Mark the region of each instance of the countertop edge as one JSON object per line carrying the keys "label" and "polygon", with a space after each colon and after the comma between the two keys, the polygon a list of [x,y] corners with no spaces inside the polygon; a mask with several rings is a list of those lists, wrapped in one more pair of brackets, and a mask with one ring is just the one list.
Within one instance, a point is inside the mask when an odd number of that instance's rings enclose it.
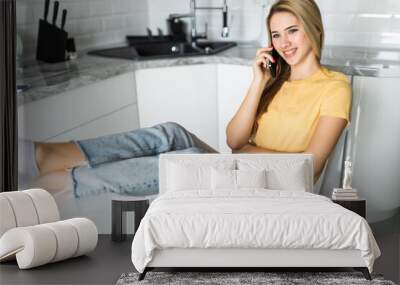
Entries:
{"label": "countertop edge", "polygon": [[[23,70],[23,75],[19,76],[18,84],[27,86],[27,90],[20,92],[17,96],[17,102],[19,106],[37,101],[96,83],[116,76],[143,69],[202,64],[226,64],[250,66],[257,47],[250,45],[240,45],[217,54],[211,55],[180,57],[164,59],[133,60],[101,57],[82,52],[80,58],[68,62],[53,64],[39,63]],[[322,60],[322,65],[330,69],[341,72],[349,76],[390,77],[390,70],[382,68],[360,68],[356,66],[349,65],[348,62],[344,64],[328,58],[326,61]],[[398,75],[391,77],[400,77],[400,66]]]}

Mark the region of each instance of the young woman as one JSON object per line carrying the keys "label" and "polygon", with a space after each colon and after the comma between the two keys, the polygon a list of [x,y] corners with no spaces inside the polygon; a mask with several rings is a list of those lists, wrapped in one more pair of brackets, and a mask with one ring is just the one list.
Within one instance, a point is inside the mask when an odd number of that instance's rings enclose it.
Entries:
{"label": "young woman", "polygon": [[[338,140],[349,119],[352,91],[346,77],[341,73],[330,71],[320,65],[321,54],[324,38],[324,32],[320,12],[314,0],[280,0],[273,5],[267,19],[267,25],[270,32],[269,36],[272,46],[259,49],[253,62],[253,69],[254,77],[246,97],[235,115],[228,125],[227,130],[227,142],[234,152],[261,152],[312,153],[314,158],[314,177],[316,182],[321,173],[328,157]],[[277,63],[277,75],[274,79],[266,67],[269,61]],[[270,53],[274,49],[278,52],[279,57],[273,58]]]}
{"label": "young woman", "polygon": [[[272,46],[259,49],[252,64],[254,76],[247,94],[238,111],[227,126],[227,142],[234,152],[257,152],[312,153],[314,157],[314,172],[315,180],[319,177],[327,159],[348,121],[351,101],[351,88],[344,75],[321,67],[320,62],[324,34],[320,11],[313,0],[280,0],[273,5],[267,20],[270,40]],[[68,176],[67,169],[71,169],[71,175],[74,185],[74,192],[76,197],[87,194],[109,191],[133,194],[155,194],[158,188],[158,154],[166,152],[217,152],[177,123],[165,123],[153,127],[140,129],[129,132],[69,143],[36,143],[34,152],[40,176],[36,181],[39,185],[47,184],[51,188],[61,188]],[[276,78],[272,77],[267,66],[270,61],[277,63]],[[270,54],[274,48],[280,56],[273,58]]]}

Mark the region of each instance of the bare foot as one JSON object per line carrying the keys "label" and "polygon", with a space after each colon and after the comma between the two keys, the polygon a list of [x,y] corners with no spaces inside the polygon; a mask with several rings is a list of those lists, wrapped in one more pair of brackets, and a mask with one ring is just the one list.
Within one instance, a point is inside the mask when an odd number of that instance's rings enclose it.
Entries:
{"label": "bare foot", "polygon": [[64,170],[77,166],[83,165],[87,163],[84,156],[78,147],[73,143],[49,143],[35,142],[35,150],[36,162],[41,175],[44,175],[55,171]]}

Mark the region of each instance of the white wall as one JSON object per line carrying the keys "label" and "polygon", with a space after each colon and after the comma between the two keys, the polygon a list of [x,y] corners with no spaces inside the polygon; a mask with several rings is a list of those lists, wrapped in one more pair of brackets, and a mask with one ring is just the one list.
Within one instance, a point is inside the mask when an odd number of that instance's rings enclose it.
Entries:
{"label": "white wall", "polygon": [[[170,13],[184,13],[189,12],[189,0],[60,0],[60,9],[67,8],[68,12],[66,28],[70,35],[75,37],[77,48],[81,50],[106,44],[123,42],[126,34],[145,34],[147,26],[151,28],[155,34],[158,26],[167,34],[166,19]],[[364,46],[373,47],[400,48],[400,0],[316,0],[320,7],[326,30],[326,44],[331,45]],[[274,0],[227,0],[229,8],[230,40],[239,41],[252,41],[260,39],[260,33],[266,14],[262,8],[263,4],[270,5]],[[25,56],[34,54],[36,47],[36,37],[38,26],[38,21],[43,15],[44,0],[17,0],[17,15],[18,31],[22,36]],[[206,11],[198,11],[198,32],[204,32],[204,23],[208,21],[208,33],[210,39],[221,39],[220,35],[222,24],[221,12],[216,10]],[[197,6],[222,6],[223,0],[197,0]],[[48,19],[52,18],[52,0]],[[60,23],[61,11],[59,11],[58,23]]]}
{"label": "white wall", "polygon": [[[316,0],[321,10],[326,31],[326,45],[341,45],[400,48],[400,0]],[[273,0],[228,0],[229,9],[230,39],[237,41],[257,40],[266,15],[263,15],[261,6],[265,3],[268,5],[274,2]],[[165,20],[170,13],[180,13],[189,12],[189,0],[149,0],[149,26],[154,30],[158,27],[166,29]],[[220,11],[199,11],[198,30],[203,31],[205,22],[209,23],[209,36],[213,39],[221,39],[220,35],[222,23]],[[197,0],[197,5],[201,6],[208,5],[221,6],[224,0]]]}
{"label": "white wall", "polygon": [[[57,23],[59,27],[61,20],[61,12],[65,7],[68,11],[65,29],[69,34],[70,37],[74,37],[77,48],[79,50],[115,43],[121,43],[125,41],[125,35],[130,34],[145,34],[147,25],[147,1],[143,0],[59,0],[60,4]],[[44,0],[17,0],[17,30],[21,37],[24,49],[23,56],[27,58],[34,56],[36,49],[36,42],[39,18],[43,18],[44,10]],[[53,11],[53,6],[54,0],[50,0],[50,7],[47,20],[51,22]]]}
{"label": "white wall", "polygon": [[[262,15],[261,2],[266,2],[263,0],[228,0],[228,21],[230,29],[230,37],[226,40],[243,41],[253,41],[258,39],[260,32]],[[149,19],[149,25],[152,30],[156,30],[158,26],[165,31],[167,31],[165,19],[172,13],[188,13],[190,10],[190,0],[148,0]],[[211,39],[222,39],[221,35],[222,25],[222,12],[219,10],[200,10],[196,12],[197,14],[197,29],[200,33],[204,32],[204,28],[206,21],[208,24],[208,37]],[[196,0],[196,6],[222,6],[224,0]]]}
{"label": "white wall", "polygon": [[327,35],[326,40],[327,44],[336,45],[346,45],[395,48],[400,48],[400,0],[316,0],[320,6]]}

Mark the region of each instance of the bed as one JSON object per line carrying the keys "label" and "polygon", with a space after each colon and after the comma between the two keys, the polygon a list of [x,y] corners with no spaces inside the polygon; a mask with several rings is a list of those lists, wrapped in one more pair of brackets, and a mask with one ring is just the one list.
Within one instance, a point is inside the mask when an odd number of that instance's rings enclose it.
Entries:
{"label": "bed", "polygon": [[379,256],[380,252],[367,221],[358,215],[334,203],[327,197],[313,194],[313,169],[312,156],[306,154],[166,154],[160,156],[160,195],[151,205],[135,234],[132,246],[132,261],[136,269],[141,273],[138,279],[143,279],[147,271],[154,268],[189,267],[234,267],[242,270],[247,267],[351,267],[361,270],[366,278],[370,279],[374,261]]}

